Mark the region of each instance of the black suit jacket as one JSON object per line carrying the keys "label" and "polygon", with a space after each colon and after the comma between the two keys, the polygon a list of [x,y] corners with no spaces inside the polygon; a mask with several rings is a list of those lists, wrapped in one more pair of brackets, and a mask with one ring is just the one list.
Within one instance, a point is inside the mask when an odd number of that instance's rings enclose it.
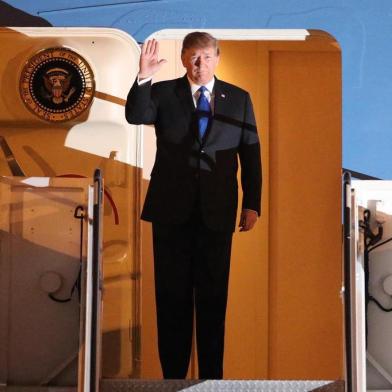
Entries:
{"label": "black suit jacket", "polygon": [[144,220],[163,223],[182,223],[189,218],[197,203],[199,204],[204,222],[212,229],[223,231],[234,231],[238,198],[237,173],[239,156],[241,166],[243,197],[242,207],[254,210],[260,214],[261,184],[261,168],[260,147],[251,100],[247,92],[235,86],[216,79],[214,86],[214,113],[202,141],[198,135],[197,115],[186,75],[181,78],[152,84],[148,82],[139,86],[135,81],[128,95],[126,106],[126,117],[128,122],[134,124],[154,124],[157,140],[156,158],[142,214]]}

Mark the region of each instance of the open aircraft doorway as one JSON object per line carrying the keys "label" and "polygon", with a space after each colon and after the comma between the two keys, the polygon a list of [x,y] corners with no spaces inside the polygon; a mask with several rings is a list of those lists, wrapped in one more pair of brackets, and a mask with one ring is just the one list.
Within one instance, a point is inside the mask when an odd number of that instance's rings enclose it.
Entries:
{"label": "open aircraft doorway", "polygon": [[[249,235],[235,234],[233,249],[227,317],[224,377],[228,379],[275,380],[334,380],[343,378],[343,323],[340,293],[341,281],[341,222],[340,218],[341,126],[341,55],[339,46],[331,36],[319,31],[293,30],[207,30],[220,40],[221,56],[217,77],[245,88],[251,93],[262,143],[263,177],[262,215],[255,230]],[[140,207],[146,190],[154,156],[154,131],[145,127],[135,127],[125,123],[124,108],[126,95],[138,71],[139,48],[135,41],[124,33],[108,29],[19,28],[1,30],[2,47],[5,51],[0,67],[2,86],[0,112],[0,131],[27,176],[87,176],[95,166],[102,169],[106,188],[103,227],[104,301],[102,327],[102,379],[156,379],[161,377],[157,351],[153,283],[151,234],[149,224],[139,222]],[[21,75],[28,61],[41,51],[60,47],[71,49],[90,65],[95,82],[93,100],[74,117],[55,122],[36,115],[43,108],[28,107],[30,96],[21,96]],[[180,61],[181,40],[188,30],[164,30],[153,35],[161,42],[161,56],[169,62],[155,80],[172,78],[185,74]],[[77,97],[71,86],[60,93],[44,84],[44,94],[53,104]],[[0,175],[12,175],[7,152],[3,149],[0,161]],[[196,353],[193,354],[188,378],[197,378]],[[66,72],[53,74],[49,68],[45,77],[60,76],[66,79]]]}
{"label": "open aircraft doorway", "polygon": [[[217,73],[218,78],[243,88],[251,94],[261,141],[263,170],[262,215],[255,229],[248,233],[235,233],[233,240],[226,331],[224,377],[230,379],[343,379],[342,301],[340,297],[341,279],[341,223],[340,219],[341,131],[341,53],[338,43],[329,35],[320,31],[294,30],[223,30],[205,29],[219,40],[221,52]],[[142,378],[160,378],[155,325],[151,235],[149,224],[142,223],[143,243],[142,336]],[[160,57],[168,61],[152,82],[183,76],[185,72],[180,59],[182,38],[191,30],[163,30],[152,35],[160,44]],[[155,154],[155,137],[153,128],[145,125],[143,133],[143,194],[146,190]],[[196,352],[189,371],[189,378],[197,377]]]}

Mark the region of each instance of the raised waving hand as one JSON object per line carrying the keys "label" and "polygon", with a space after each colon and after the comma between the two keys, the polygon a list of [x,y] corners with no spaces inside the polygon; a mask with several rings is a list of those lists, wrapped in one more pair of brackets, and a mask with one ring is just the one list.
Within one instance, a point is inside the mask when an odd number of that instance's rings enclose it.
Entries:
{"label": "raised waving hand", "polygon": [[139,63],[139,79],[145,79],[151,77],[168,61],[165,59],[158,60],[159,50],[159,43],[154,39],[148,41],[143,43],[141,50],[141,55]]}

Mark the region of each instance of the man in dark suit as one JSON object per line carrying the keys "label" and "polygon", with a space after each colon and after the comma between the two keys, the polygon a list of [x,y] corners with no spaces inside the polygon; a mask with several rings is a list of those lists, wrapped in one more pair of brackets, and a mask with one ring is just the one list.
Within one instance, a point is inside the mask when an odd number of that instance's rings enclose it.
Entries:
{"label": "man in dark suit", "polygon": [[225,319],[232,235],[235,228],[238,194],[237,187],[238,156],[241,164],[241,181],[243,192],[242,212],[239,225],[241,231],[251,230],[260,214],[261,184],[261,170],[260,147],[251,100],[246,91],[217,79],[213,74],[219,61],[218,41],[209,34],[195,31],[184,38],[181,58],[187,74],[182,78],[151,84],[151,78],[167,60],[158,60],[158,42],[151,40],[142,46],[139,74],[129,93],[126,105],[126,119],[133,124],[154,124],[157,138],[156,158],[141,218],[152,222],[153,231],[155,285],[157,312],[159,352],[164,378],[186,378],[191,351],[194,308],[196,317],[196,331],[199,373],[200,379],[221,379],[223,374],[224,325]]}

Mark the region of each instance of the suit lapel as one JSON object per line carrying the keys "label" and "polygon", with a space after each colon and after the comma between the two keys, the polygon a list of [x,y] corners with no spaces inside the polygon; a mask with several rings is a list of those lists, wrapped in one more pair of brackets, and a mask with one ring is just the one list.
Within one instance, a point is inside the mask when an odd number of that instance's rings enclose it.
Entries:
{"label": "suit lapel", "polygon": [[194,105],[190,86],[186,74],[184,77],[177,79],[177,81],[175,89],[177,95],[183,107],[183,112],[188,120],[189,118],[195,110],[195,106]]}
{"label": "suit lapel", "polygon": [[214,92],[214,117],[217,115],[221,114],[225,111],[225,107],[227,96],[227,94],[223,89],[222,83],[216,78],[215,77]]}
{"label": "suit lapel", "polygon": [[201,142],[199,136],[197,124],[195,120],[195,113],[196,109],[194,104],[190,85],[186,74],[181,78],[177,79],[176,82],[175,91],[182,105],[182,109],[181,113],[184,117],[184,125],[187,129],[190,125],[192,131],[196,137],[200,144]]}

